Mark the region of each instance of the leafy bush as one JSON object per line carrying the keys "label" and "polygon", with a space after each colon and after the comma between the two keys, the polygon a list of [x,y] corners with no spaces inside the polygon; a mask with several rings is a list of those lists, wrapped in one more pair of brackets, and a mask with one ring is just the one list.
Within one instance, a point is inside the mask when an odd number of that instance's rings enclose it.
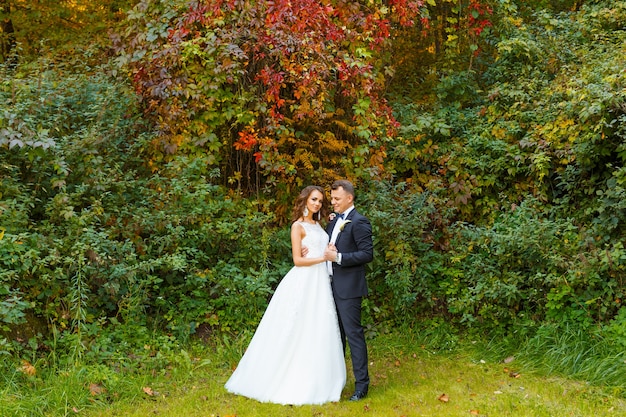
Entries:
{"label": "leafy bush", "polygon": [[[35,340],[34,349],[40,349],[53,333],[59,348],[70,349],[79,356],[107,353],[89,346],[102,344],[111,336],[121,345],[126,336],[130,347],[140,349],[151,340],[151,333],[139,329],[161,328],[183,339],[200,328],[226,331],[245,327],[258,320],[276,281],[290,264],[288,237],[276,226],[266,202],[242,199],[225,188],[211,184],[220,174],[207,168],[207,159],[178,157],[157,171],[145,151],[152,137],[137,115],[134,98],[119,81],[102,76],[78,75],[59,81],[49,72],[42,76],[26,77],[0,91],[8,104],[1,119],[0,164],[0,287],[3,301],[0,305],[0,321],[7,336],[28,318],[21,340]],[[99,341],[93,325],[115,328],[121,324],[128,330],[113,332]],[[27,140],[24,135],[45,131],[49,147],[35,136]],[[5,345],[7,349],[28,350],[34,347],[16,343]],[[17,114],[28,114],[17,123]],[[29,326],[40,321],[49,325]]]}
{"label": "leafy bush", "polygon": [[587,244],[585,232],[566,219],[553,219],[540,211],[536,199],[527,199],[524,203],[510,212],[502,212],[491,228],[459,225],[455,230],[450,258],[457,267],[458,273],[441,281],[450,312],[458,316],[462,323],[505,331],[513,329],[529,331],[539,323],[550,321],[575,323],[584,328],[590,328],[596,323],[610,319],[619,309],[623,293],[623,284],[619,281],[623,268],[623,248],[619,245],[601,251]]}
{"label": "leafy bush", "polygon": [[444,249],[447,243],[447,228],[451,210],[440,208],[437,194],[430,192],[418,192],[405,183],[393,184],[386,182],[374,182],[360,185],[361,192],[357,194],[357,206],[369,217],[372,224],[375,253],[368,277],[371,295],[367,305],[368,316],[377,323],[413,321],[416,315],[429,314],[434,310],[438,310],[440,303],[438,296],[438,276],[446,267]]}

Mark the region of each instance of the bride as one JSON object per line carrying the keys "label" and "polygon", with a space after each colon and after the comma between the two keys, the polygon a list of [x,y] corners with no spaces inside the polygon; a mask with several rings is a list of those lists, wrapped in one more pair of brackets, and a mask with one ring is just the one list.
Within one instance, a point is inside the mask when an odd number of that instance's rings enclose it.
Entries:
{"label": "bride", "polygon": [[[323,251],[330,241],[328,235],[318,222],[325,217],[327,202],[323,189],[318,186],[308,186],[301,191],[295,202],[293,210],[291,232],[292,255],[295,266],[286,274],[278,286],[264,314],[246,351],[225,387],[230,392],[265,402],[296,405],[325,403],[339,400],[346,381],[346,371],[337,315]],[[309,249],[305,258],[301,255],[303,245]]]}

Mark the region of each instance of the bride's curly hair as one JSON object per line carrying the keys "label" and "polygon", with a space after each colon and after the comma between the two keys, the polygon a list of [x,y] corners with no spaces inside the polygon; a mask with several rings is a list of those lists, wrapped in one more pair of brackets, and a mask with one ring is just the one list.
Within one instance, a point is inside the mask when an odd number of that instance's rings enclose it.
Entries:
{"label": "bride's curly hair", "polygon": [[329,201],[323,188],[319,186],[311,185],[304,188],[300,193],[296,199],[293,209],[292,214],[292,222],[296,221],[303,216],[303,212],[306,206],[306,203],[310,195],[314,191],[319,191],[323,196],[321,209],[313,218],[319,221],[325,220],[328,218],[329,210]]}

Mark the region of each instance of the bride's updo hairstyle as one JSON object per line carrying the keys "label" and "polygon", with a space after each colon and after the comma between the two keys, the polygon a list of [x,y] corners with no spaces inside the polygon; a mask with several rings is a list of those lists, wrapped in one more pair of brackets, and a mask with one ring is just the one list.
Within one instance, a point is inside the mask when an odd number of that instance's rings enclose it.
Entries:
{"label": "bride's updo hairstyle", "polygon": [[313,215],[313,219],[319,221],[323,219],[327,219],[329,213],[328,208],[329,202],[326,196],[326,194],[323,188],[319,186],[310,185],[304,188],[300,193],[295,201],[293,210],[292,215],[292,222],[296,221],[303,216],[303,212],[306,206],[307,201],[313,191],[319,191],[323,196],[321,209],[318,213]]}

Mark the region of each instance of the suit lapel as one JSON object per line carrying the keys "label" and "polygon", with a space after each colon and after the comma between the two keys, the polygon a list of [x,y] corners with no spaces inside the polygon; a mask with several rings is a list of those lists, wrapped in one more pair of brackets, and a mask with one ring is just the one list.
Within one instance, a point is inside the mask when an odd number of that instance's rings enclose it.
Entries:
{"label": "suit lapel", "polygon": [[[345,222],[352,222],[352,219],[356,211],[356,209],[352,209],[346,218],[343,220],[341,220],[345,223],[343,224],[344,228],[347,227],[347,223]],[[339,241],[342,234],[344,230],[339,230],[339,231],[336,238],[336,242]]]}
{"label": "suit lapel", "polygon": [[[332,236],[333,231],[336,224],[339,220],[338,216],[334,216],[336,217],[328,224],[327,233],[329,236],[330,239]],[[357,209],[352,209],[346,218],[341,221],[345,221],[349,220],[352,221],[352,219],[357,211],[355,210]],[[335,242],[338,240],[342,233],[341,229],[337,235]]]}

